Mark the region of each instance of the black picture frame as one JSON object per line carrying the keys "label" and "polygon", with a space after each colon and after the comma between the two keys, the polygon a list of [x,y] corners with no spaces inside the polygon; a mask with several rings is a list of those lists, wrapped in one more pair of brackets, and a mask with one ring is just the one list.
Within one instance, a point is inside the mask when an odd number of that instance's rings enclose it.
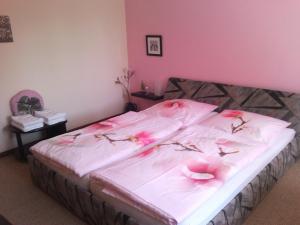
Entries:
{"label": "black picture frame", "polygon": [[162,36],[160,35],[146,35],[146,51],[148,56],[156,56],[161,57],[163,55],[162,46]]}

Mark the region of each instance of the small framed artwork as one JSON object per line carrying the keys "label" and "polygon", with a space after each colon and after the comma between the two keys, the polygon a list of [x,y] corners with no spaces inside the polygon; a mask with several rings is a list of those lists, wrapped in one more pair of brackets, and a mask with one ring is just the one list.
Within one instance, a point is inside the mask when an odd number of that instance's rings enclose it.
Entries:
{"label": "small framed artwork", "polygon": [[160,35],[146,35],[146,45],[147,55],[150,56],[162,56],[162,36]]}
{"label": "small framed artwork", "polygon": [[13,38],[11,28],[9,17],[7,16],[0,15],[0,42],[13,42]]}

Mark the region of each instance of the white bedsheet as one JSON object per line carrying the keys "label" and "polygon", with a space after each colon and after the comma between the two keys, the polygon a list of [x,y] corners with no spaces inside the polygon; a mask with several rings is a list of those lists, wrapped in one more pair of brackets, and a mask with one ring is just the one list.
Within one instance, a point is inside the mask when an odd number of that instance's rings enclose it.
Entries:
{"label": "white bedsheet", "polygon": [[[265,153],[257,159],[255,165],[254,163],[247,167],[242,170],[231,179],[220,189],[200,207],[189,216],[180,223],[180,225],[199,225],[206,224],[221,210],[250,182],[272,159],[277,156],[293,138],[295,134],[295,131],[291,129],[284,129],[281,135],[281,138],[273,142],[267,152]],[[151,218],[146,216],[134,208],[121,202],[118,200],[106,195],[107,194],[102,193],[100,189],[95,191],[95,188],[93,188],[94,193],[103,199],[109,202],[116,208],[126,213],[127,214],[136,218],[143,224],[147,224],[152,225],[154,224],[159,225],[160,223],[156,221]]]}

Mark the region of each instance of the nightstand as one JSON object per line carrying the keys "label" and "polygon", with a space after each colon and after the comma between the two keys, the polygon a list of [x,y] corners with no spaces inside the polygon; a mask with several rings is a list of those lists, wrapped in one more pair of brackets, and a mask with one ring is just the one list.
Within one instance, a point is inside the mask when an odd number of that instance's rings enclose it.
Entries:
{"label": "nightstand", "polygon": [[152,106],[153,105],[163,100],[164,98],[164,96],[162,95],[158,96],[151,92],[147,93],[142,91],[137,91],[139,92],[134,92],[130,94],[135,97],[134,103],[135,101],[139,107],[139,110],[142,110]]}
{"label": "nightstand", "polygon": [[[15,127],[11,126],[10,127],[10,131],[16,135],[18,146],[16,154],[17,158],[18,158],[22,160],[26,160],[26,156],[28,153],[29,148],[38,142],[42,140],[51,138],[58,135],[66,133],[66,126],[67,120],[62,122],[51,125],[46,125],[46,123],[43,127],[26,132],[23,131]],[[40,138],[37,140],[24,145],[23,142],[22,136],[32,134],[34,133],[40,133],[42,134],[42,138]]]}
{"label": "nightstand", "polygon": [[148,92],[139,91],[137,92],[130,93],[132,94],[130,95],[137,97],[146,99],[155,101],[157,100],[161,100],[165,97],[162,95],[158,96],[151,92],[147,93]]}

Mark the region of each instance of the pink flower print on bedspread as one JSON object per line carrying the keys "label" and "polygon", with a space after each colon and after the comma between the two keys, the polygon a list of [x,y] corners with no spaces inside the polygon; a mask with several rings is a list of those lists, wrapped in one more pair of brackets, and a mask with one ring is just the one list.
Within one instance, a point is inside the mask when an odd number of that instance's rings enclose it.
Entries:
{"label": "pink flower print on bedspread", "polygon": [[238,148],[240,144],[234,141],[229,140],[225,139],[217,139],[215,143],[218,146],[219,152],[218,154],[222,157],[232,154],[240,153],[239,152],[240,150]]}
{"label": "pink flower print on bedspread", "polygon": [[169,100],[171,101],[166,101],[163,106],[167,108],[176,108],[174,109],[179,108],[183,108],[185,107],[185,103],[181,101],[177,100]]}
{"label": "pink flower print on bedspread", "polygon": [[[170,148],[174,151],[181,151],[196,152],[203,153],[203,151],[194,144],[189,142],[189,143],[184,144],[178,141],[176,141],[170,140],[169,142],[160,144],[157,145],[138,154],[135,156],[133,157],[144,157],[148,156],[157,151],[159,151],[163,148],[161,147],[172,147]],[[153,143],[152,141],[151,143]]]}
{"label": "pink flower print on bedspread", "polygon": [[[195,145],[191,143],[184,144],[178,141],[176,141],[170,140],[169,142],[165,143],[159,144],[136,155],[133,157],[146,157],[154,153],[155,152],[159,151],[163,148],[161,147],[172,147],[170,148],[174,151],[183,151],[194,152],[203,153],[203,151]],[[154,140],[150,142],[149,143],[149,144],[154,142]]]}
{"label": "pink flower print on bedspread", "polygon": [[221,113],[222,116],[226,118],[230,118],[239,120],[241,122],[237,125],[231,124],[231,130],[232,134],[236,133],[240,131],[241,131],[246,128],[246,123],[250,122],[245,120],[243,117],[243,113],[242,111],[234,110],[229,110],[224,113]]}
{"label": "pink flower print on bedspread", "polygon": [[223,118],[224,117],[235,118],[241,118],[243,116],[243,112],[236,110],[232,110],[230,111],[225,112],[227,113],[222,113]]}
{"label": "pink flower print on bedspread", "polygon": [[69,145],[74,144],[75,140],[82,134],[78,133],[76,134],[64,135],[59,137],[55,140],[55,144],[60,145]]}
{"label": "pink flower print on bedspread", "polygon": [[145,131],[141,131],[143,132],[140,132],[135,135],[130,137],[130,139],[131,141],[143,146],[145,146],[154,142],[155,141],[152,137],[151,134]]}
{"label": "pink flower print on bedspread", "polygon": [[217,139],[215,143],[218,147],[219,151],[219,155],[222,159],[228,163],[230,163],[236,167],[237,168],[241,168],[253,161],[257,157],[264,151],[266,150],[266,145],[262,144],[258,144],[252,145],[251,143],[247,144],[241,143],[238,142],[225,139]]}
{"label": "pink flower print on bedspread", "polygon": [[132,142],[137,144],[138,145],[145,146],[155,142],[155,139],[149,132],[143,131],[134,135],[130,135],[124,138],[116,138],[116,134],[114,133],[101,133],[93,135],[91,135],[82,133],[68,134],[58,137],[55,140],[55,144],[58,145],[64,145],[82,147],[87,146],[91,146],[96,144],[100,141],[104,141],[105,140],[114,145],[117,142]]}
{"label": "pink flower print on bedspread", "polygon": [[201,161],[199,160],[192,160],[187,163],[183,166],[182,171],[183,175],[187,178],[191,180],[192,182],[200,184],[212,184],[216,182],[220,182],[223,183],[228,176],[231,168],[229,165],[225,165],[221,160],[215,157],[206,157],[206,159],[202,158],[201,157]]}
{"label": "pink flower print on bedspread", "polygon": [[[88,136],[93,133],[101,131],[103,132],[109,130],[110,130],[114,127],[113,126],[111,123],[103,122],[99,122],[101,123],[96,123],[86,127],[80,130],[78,130],[78,133],[72,134],[73,133],[63,135],[56,138],[55,140],[55,144],[60,145],[75,145],[75,141],[78,145],[84,145],[84,141],[85,142],[88,140],[82,140],[85,139],[90,139]],[[89,142],[93,143],[94,141],[93,140],[89,140],[88,142]],[[82,137],[85,136],[85,138]]]}
{"label": "pink flower print on bedspread", "polygon": [[186,144],[179,142],[181,141],[173,141],[171,140],[170,142],[163,144],[159,144],[158,147],[163,146],[169,146],[173,145],[174,146],[173,150],[176,151],[185,151],[196,152],[203,153],[203,151],[201,149],[191,142],[185,143]]}
{"label": "pink flower print on bedspread", "polygon": [[106,131],[111,129],[115,126],[114,125],[113,123],[108,121],[103,121],[105,122],[96,123],[82,129],[82,133],[92,133],[100,131]]}
{"label": "pink flower print on bedspread", "polygon": [[96,139],[101,140],[105,139],[111,143],[112,144],[114,144],[116,142],[122,142],[129,141],[135,143],[139,145],[145,146],[155,142],[155,140],[149,132],[143,131],[133,135],[131,135],[125,138],[121,138],[121,139],[114,138],[115,134],[114,133],[110,133],[98,134],[94,136]]}
{"label": "pink flower print on bedspread", "polygon": [[167,117],[170,117],[176,115],[178,112],[179,110],[180,112],[187,106],[183,101],[177,100],[170,100],[168,101],[167,101],[163,104],[161,109],[160,110],[160,115]]}
{"label": "pink flower print on bedspread", "polygon": [[159,150],[159,147],[157,146],[150,148],[137,154],[138,155],[133,156],[133,158],[138,157],[146,157],[150,155],[156,151]]}

